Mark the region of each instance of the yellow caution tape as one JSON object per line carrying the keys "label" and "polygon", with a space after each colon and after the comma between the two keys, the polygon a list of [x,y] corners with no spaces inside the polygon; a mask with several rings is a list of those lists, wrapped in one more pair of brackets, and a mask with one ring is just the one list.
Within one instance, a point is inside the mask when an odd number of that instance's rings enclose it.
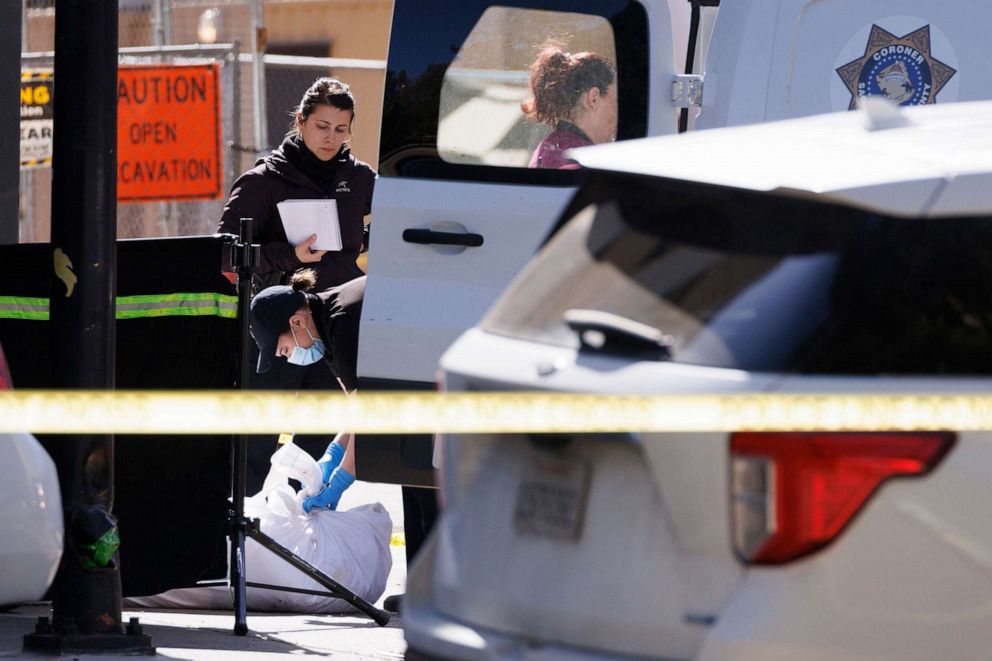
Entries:
{"label": "yellow caution tape", "polygon": [[855,395],[810,394],[794,395],[778,394],[655,396],[512,392],[443,393],[425,392],[364,392],[350,396],[330,392],[152,391],[40,391],[18,390],[0,392],[0,431],[30,431],[36,433],[187,434],[280,433],[291,427],[295,433],[328,433],[343,429],[358,433],[613,432],[636,431],[671,432],[701,431],[874,430],[992,430],[992,395],[861,394]]}

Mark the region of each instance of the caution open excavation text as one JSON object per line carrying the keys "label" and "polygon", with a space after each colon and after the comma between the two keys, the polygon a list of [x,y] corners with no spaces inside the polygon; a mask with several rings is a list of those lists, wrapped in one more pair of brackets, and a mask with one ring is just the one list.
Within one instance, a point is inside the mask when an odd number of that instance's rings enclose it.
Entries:
{"label": "caution open excavation text", "polygon": [[204,65],[140,66],[123,66],[119,68],[118,87],[118,200],[125,201],[215,199],[222,195],[222,168],[221,164],[218,79],[218,64]]}

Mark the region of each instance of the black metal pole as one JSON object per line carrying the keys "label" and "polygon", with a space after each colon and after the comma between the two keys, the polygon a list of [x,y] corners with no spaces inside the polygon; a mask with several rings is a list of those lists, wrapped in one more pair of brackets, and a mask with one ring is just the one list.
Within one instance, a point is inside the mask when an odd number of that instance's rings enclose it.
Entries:
{"label": "black metal pole", "polygon": [[[51,256],[53,271],[50,306],[56,386],[66,388],[113,389],[115,384],[116,190],[118,3],[114,0],[57,0],[55,23],[55,64]],[[25,648],[70,651],[109,650],[147,653],[153,649],[135,621],[126,634],[121,619],[121,588],[116,523],[111,513],[114,495],[114,438],[111,434],[68,435],[53,443],[63,503],[65,534],[63,557],[53,586],[53,624],[40,620],[35,633],[25,636]]]}
{"label": "black metal pole", "polygon": [[[50,304],[56,372],[55,383],[64,388],[114,389],[115,381],[116,206],[117,2],[89,2],[85,0],[57,0],[55,24],[55,88],[51,241],[55,276]],[[121,628],[121,586],[116,565],[100,571],[83,570],[73,541],[71,518],[80,508],[96,505],[109,514],[113,504],[113,435],[81,435],[64,437],[58,445],[64,460],[58,464],[67,526],[63,563],[56,579],[53,610],[58,626],[60,619],[72,620],[82,634],[116,632]]]}
{"label": "black metal pole", "polygon": [[[234,634],[245,635],[248,630],[246,618],[247,614],[245,564],[245,543],[247,522],[244,515],[244,507],[247,455],[247,434],[242,434],[234,438],[232,494],[233,507],[230,534],[230,568],[235,618]],[[235,249],[235,263],[238,276],[238,316],[240,323],[240,358],[239,387],[243,390],[249,389],[250,363],[250,309],[252,273],[257,260],[252,243],[252,218],[240,218],[239,241]]]}

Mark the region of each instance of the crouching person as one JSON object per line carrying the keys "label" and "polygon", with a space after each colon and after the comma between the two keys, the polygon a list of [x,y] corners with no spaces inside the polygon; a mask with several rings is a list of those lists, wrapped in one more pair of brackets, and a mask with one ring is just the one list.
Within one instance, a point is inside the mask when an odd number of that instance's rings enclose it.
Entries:
{"label": "crouching person", "polygon": [[[316,273],[309,268],[293,274],[290,284],[266,287],[253,298],[250,308],[251,333],[259,349],[257,371],[260,375],[266,373],[281,361],[302,367],[319,364],[326,366],[346,393],[354,392],[357,387],[357,356],[359,327],[366,280],[364,276],[316,293],[312,292],[316,282]],[[306,499],[302,504],[306,513],[316,509],[336,509],[342,493],[355,481],[354,435],[342,431],[330,444],[317,465],[321,466],[324,488],[319,493]]]}

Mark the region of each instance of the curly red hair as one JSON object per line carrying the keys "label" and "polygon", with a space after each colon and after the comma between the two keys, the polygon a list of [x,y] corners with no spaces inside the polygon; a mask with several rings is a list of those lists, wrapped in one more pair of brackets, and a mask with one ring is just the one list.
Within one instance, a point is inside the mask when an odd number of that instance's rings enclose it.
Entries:
{"label": "curly red hair", "polygon": [[555,126],[560,120],[567,119],[584,92],[595,87],[605,94],[610,86],[616,82],[615,66],[602,56],[589,52],[572,54],[565,51],[561,43],[553,41],[543,44],[537,57],[530,67],[530,84],[532,96],[520,104],[522,109],[529,119]]}

